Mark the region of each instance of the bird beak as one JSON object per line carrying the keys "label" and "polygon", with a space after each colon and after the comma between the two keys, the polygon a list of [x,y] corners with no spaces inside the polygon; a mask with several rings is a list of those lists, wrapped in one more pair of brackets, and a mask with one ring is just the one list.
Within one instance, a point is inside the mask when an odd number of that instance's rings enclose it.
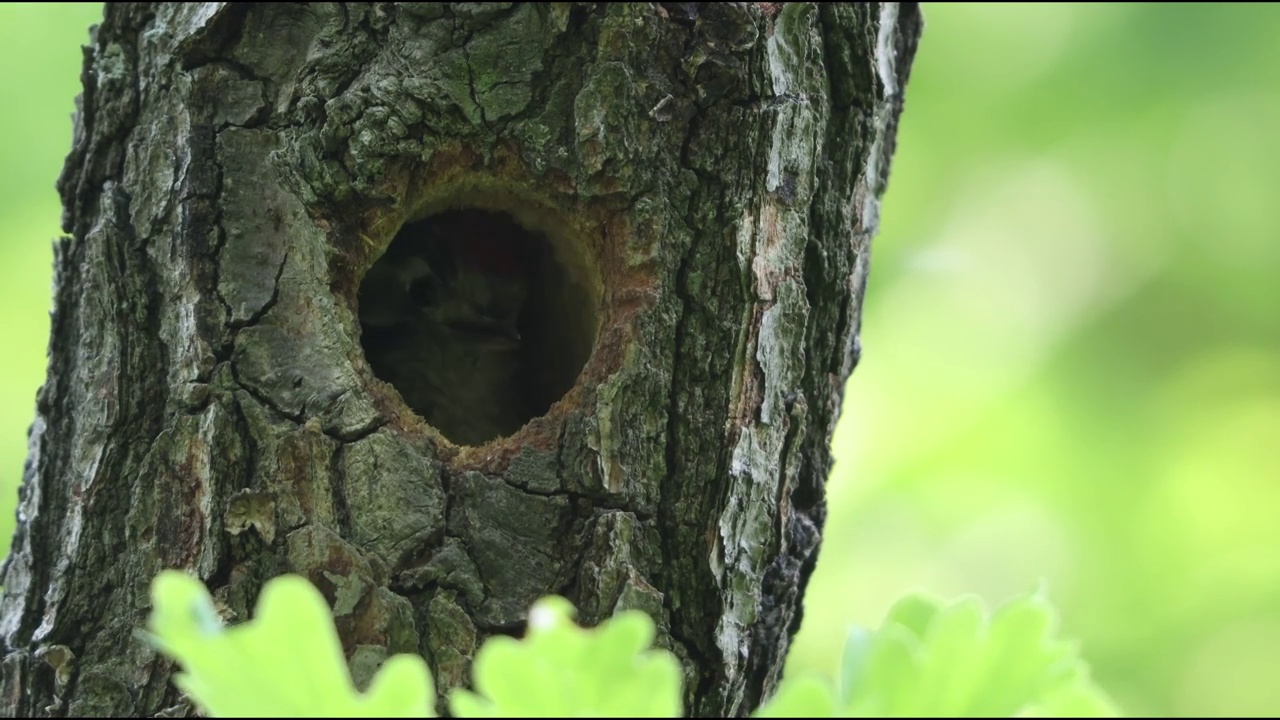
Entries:
{"label": "bird beak", "polygon": [[477,321],[476,320],[464,321],[449,322],[449,327],[460,335],[467,338],[471,341],[490,349],[515,349],[519,347],[522,339],[518,331],[505,323]]}
{"label": "bird beak", "polygon": [[517,330],[513,327],[506,327],[501,329],[494,327],[495,332],[490,333],[484,344],[487,347],[497,350],[511,350],[518,349],[522,340],[521,336]]}

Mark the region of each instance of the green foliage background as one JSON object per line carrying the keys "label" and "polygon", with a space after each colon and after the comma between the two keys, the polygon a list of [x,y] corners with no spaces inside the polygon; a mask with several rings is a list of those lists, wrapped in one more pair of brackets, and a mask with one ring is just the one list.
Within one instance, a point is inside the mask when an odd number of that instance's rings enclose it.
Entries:
{"label": "green foliage background", "polygon": [[[1280,234],[1272,201],[1280,185],[1280,5],[925,5],[927,28],[913,72],[868,292],[861,364],[851,380],[838,432],[827,535],[790,669],[834,668],[847,622],[876,627],[893,600],[916,586],[946,596],[973,591],[993,602],[1027,590],[1042,576],[1063,613],[1066,634],[1080,637],[1098,682],[1131,714],[1254,715],[1280,713],[1280,520]],[[100,14],[100,5],[3,4],[0,11],[0,300],[6,319],[0,338],[0,545],[7,545],[36,389],[43,379],[51,256],[61,211],[52,186],[67,152],[85,28]]]}

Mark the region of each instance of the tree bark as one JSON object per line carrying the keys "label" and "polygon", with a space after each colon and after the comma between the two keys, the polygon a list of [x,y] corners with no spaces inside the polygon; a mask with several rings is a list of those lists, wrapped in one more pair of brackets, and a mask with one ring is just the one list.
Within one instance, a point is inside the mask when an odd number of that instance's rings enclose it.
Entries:
{"label": "tree bark", "polygon": [[[389,653],[422,653],[443,691],[464,682],[471,657],[487,635],[520,631],[529,603],[550,592],[568,596],[589,624],[627,607],[648,611],[686,670],[689,713],[743,716],[777,683],[820,540],[831,434],[845,381],[855,364],[869,250],[921,21],[915,4],[718,3],[194,4],[111,3],[86,52],[74,145],[59,183],[67,236],[57,243],[48,377],[38,396],[12,549],[2,575],[0,712],[15,716],[189,714],[169,680],[174,668],[134,635],[147,619],[149,581],[162,568],[186,568],[208,583],[229,618],[246,619],[265,580],[287,571],[307,575],[328,596],[358,683]],[[358,309],[360,280],[406,222],[448,206],[502,211],[544,239],[552,261],[532,301],[543,319],[526,368],[542,405],[518,433],[477,447],[457,446],[415,414],[365,360]]]}

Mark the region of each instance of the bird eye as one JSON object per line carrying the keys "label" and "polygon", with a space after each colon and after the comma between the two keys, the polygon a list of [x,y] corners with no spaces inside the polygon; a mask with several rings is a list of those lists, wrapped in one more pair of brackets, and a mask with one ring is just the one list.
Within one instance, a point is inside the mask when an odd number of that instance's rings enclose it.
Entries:
{"label": "bird eye", "polygon": [[418,307],[429,307],[438,303],[442,292],[437,277],[433,274],[428,274],[414,280],[409,287],[409,296],[414,305]]}

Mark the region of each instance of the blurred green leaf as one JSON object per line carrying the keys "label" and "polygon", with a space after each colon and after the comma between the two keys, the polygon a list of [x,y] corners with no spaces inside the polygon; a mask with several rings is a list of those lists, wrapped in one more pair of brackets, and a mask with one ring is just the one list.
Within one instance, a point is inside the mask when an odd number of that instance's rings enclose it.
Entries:
{"label": "blurred green leaf", "polygon": [[1056,638],[1056,612],[1038,591],[1001,606],[991,617],[977,598],[968,597],[946,606],[917,594],[900,600],[872,640],[863,684],[847,701],[844,711],[848,716],[933,717],[1007,717],[1028,714],[1116,715],[1114,707],[1091,681],[1074,645]]}
{"label": "blurred green leaf", "polygon": [[478,651],[473,668],[476,692],[457,689],[450,696],[451,711],[459,717],[677,717],[681,716],[682,676],[679,662],[665,650],[648,650],[654,638],[653,621],[641,611],[623,611],[592,629],[579,628],[572,620],[573,608],[564,598],[548,597],[538,602],[530,612],[527,635],[521,640],[505,637],[492,637]]}
{"label": "blurred green leaf", "polygon": [[840,668],[840,703],[846,703],[859,692],[861,686],[865,680],[866,666],[869,658],[873,636],[867,630],[857,627],[852,627],[847,631],[845,649]]}
{"label": "blurred green leaf", "polygon": [[784,680],[773,697],[762,706],[752,717],[763,718],[820,718],[835,717],[836,704],[833,691],[824,681],[810,675],[797,678]]}
{"label": "blurred green leaf", "polygon": [[1094,685],[1074,645],[1056,638],[1056,612],[1039,590],[1009,602],[991,615],[977,597],[967,597],[948,605],[921,594],[908,595],[895,604],[881,627],[874,634],[850,633],[841,674],[844,688],[838,701],[829,686],[810,675],[785,679],[774,698],[761,707],[759,717],[1008,717],[1035,716],[1109,717],[1119,715],[1112,701]]}
{"label": "blurred green leaf", "polygon": [[419,656],[402,655],[391,658],[381,668],[364,695],[353,687],[327,602],[308,581],[295,575],[270,579],[261,593],[255,619],[232,628],[224,628],[205,586],[194,577],[174,570],[160,573],[152,584],[153,609],[149,627],[154,645],[184,668],[175,678],[175,684],[211,717],[432,717],[434,692],[428,667]]}

